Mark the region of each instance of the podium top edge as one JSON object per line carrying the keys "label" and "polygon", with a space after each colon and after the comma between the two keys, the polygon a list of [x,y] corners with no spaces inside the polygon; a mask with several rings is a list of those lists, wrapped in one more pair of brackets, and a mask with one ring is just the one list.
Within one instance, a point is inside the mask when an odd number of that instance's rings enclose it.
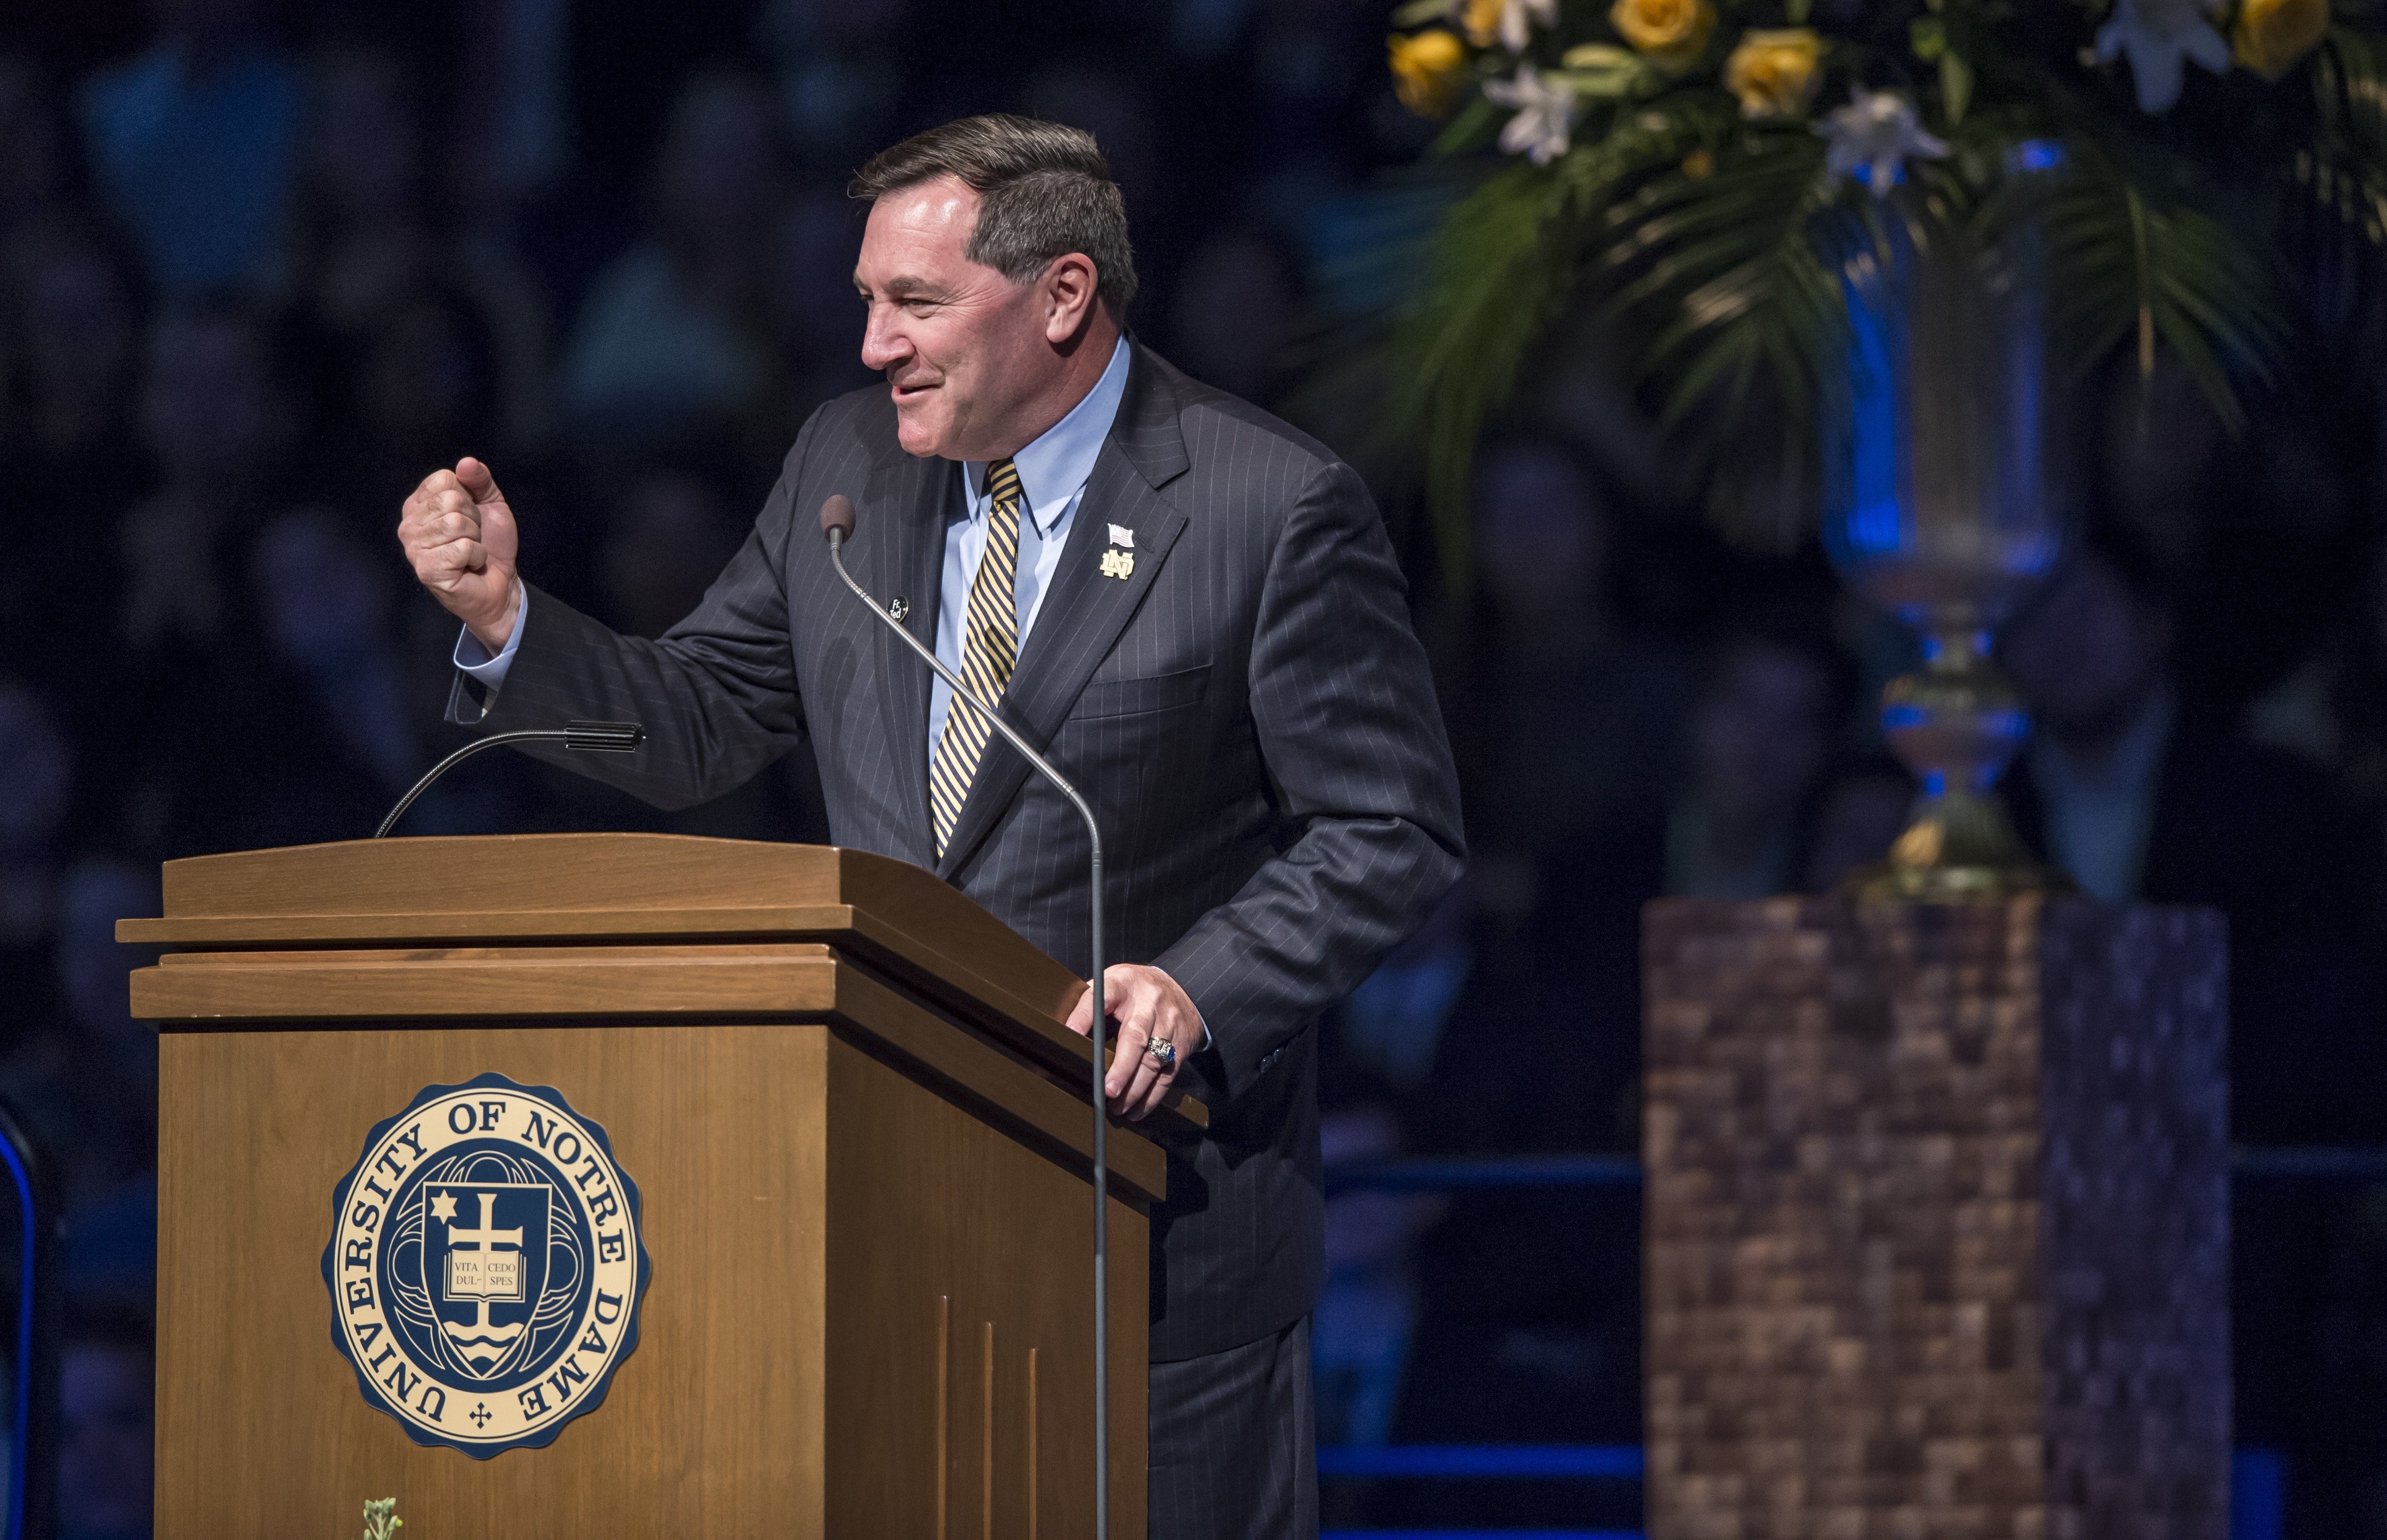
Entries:
{"label": "podium top edge", "polygon": [[[121,941],[208,949],[269,946],[482,944],[499,940],[554,942],[767,936],[815,937],[840,931],[1029,1028],[1045,1051],[1083,1054],[1082,1041],[1065,1027],[1085,981],[949,883],[906,861],[847,848],[644,833],[577,833],[364,839],[199,856],[164,864],[162,916],[120,921]],[[1197,1127],[1208,1119],[1199,1103],[1188,1097],[1183,1111]]]}
{"label": "podium top edge", "polygon": [[458,909],[480,912],[768,906],[835,902],[823,896],[857,863],[935,878],[905,862],[841,848],[645,833],[398,837],[271,848],[177,859],[162,866],[164,917],[401,913]]}

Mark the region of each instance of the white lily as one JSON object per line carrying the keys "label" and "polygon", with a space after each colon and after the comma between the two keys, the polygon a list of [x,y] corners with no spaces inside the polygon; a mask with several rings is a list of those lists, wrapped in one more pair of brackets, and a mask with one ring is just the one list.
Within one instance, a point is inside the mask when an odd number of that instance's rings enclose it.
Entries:
{"label": "white lily", "polygon": [[2200,0],[2117,0],[2114,16],[2097,33],[2096,57],[2104,62],[2127,52],[2141,108],[2151,115],[2167,111],[2179,99],[2184,82],[2184,59],[2192,59],[2213,73],[2225,73],[2231,64],[2231,49],[2211,21],[2221,6]]}
{"label": "white lily", "polygon": [[1825,115],[1816,131],[1827,136],[1827,168],[1830,173],[1861,175],[1877,196],[1886,196],[1897,181],[1906,158],[1940,158],[1949,153],[1949,145],[1923,130],[1916,109],[1909,99],[1894,92],[1867,92],[1861,88],[1854,90],[1850,103]]}
{"label": "white lily", "polygon": [[1534,165],[1544,165],[1568,150],[1576,107],[1576,87],[1563,76],[1543,76],[1529,63],[1520,65],[1513,81],[1488,81],[1483,90],[1497,104],[1517,109],[1499,135],[1499,147],[1509,154],[1524,153]]}
{"label": "white lily", "polygon": [[1558,0],[1502,0],[1502,10],[1497,31],[1502,44],[1511,53],[1522,53],[1530,41],[1532,25],[1536,22],[1546,30],[1556,25]]}

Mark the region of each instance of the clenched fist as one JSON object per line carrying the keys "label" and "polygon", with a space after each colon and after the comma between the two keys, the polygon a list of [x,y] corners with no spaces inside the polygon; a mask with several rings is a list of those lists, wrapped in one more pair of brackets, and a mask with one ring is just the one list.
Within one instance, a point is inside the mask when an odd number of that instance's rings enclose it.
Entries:
{"label": "clenched fist", "polygon": [[516,573],[518,533],[513,516],[486,465],[467,456],[451,471],[440,470],[427,476],[405,502],[397,534],[420,582],[495,655],[512,637],[521,596]]}

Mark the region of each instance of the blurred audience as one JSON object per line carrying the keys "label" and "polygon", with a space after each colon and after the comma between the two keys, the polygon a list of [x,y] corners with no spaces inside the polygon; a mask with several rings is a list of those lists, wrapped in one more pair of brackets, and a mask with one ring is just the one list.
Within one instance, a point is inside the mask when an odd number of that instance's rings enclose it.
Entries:
{"label": "blurred audience", "polygon": [[[0,498],[0,537],[14,549],[30,549],[65,526],[74,531],[82,560],[66,568],[39,561],[0,565],[0,639],[14,671],[57,684],[87,651],[73,639],[100,620],[120,520],[149,477],[132,444],[132,402],[141,334],[128,276],[88,225],[61,214],[0,245],[0,473],[8,488]],[[83,700],[75,712],[108,712],[106,700]]]}
{"label": "blurred audience", "polygon": [[1257,404],[1273,407],[1287,382],[1289,353],[1301,322],[1305,282],[1298,257],[1283,240],[1257,228],[1231,228],[1208,239],[1185,260],[1169,316],[1170,360],[1194,377]]}
{"label": "blurred audience", "polygon": [[69,197],[76,158],[54,72],[31,55],[0,51],[0,244],[4,244],[18,232],[61,210]]}
{"label": "blurred audience", "polygon": [[1470,844],[1480,855],[1536,860],[1608,834],[1671,796],[1684,767],[1681,727],[1692,671],[1678,649],[1621,612],[1617,526],[1602,486],[1584,459],[1556,443],[1520,440],[1487,450],[1476,477],[1474,538],[1490,630],[1478,668],[1455,705],[1468,760]]}
{"label": "blurred audience", "polygon": [[144,1540],[151,1534],[155,1466],[151,1389],[154,1377],[154,1332],[145,1319],[129,1310],[85,1310],[76,1311],[61,1352],[61,1436],[57,1534],[60,1540]]}
{"label": "blurred audience", "polygon": [[272,33],[267,0],[154,0],[157,40],[140,55],[99,71],[83,88],[81,106],[91,173],[105,208],[131,234],[149,281],[170,301],[188,300],[213,291],[271,292],[286,275],[282,246],[298,151],[304,91],[300,71]]}
{"label": "blurred audience", "polygon": [[[292,675],[297,690],[276,690],[285,728],[310,717],[318,742],[284,744],[281,758],[321,789],[336,779],[350,781],[362,799],[337,797],[348,805],[328,826],[323,838],[339,838],[338,829],[364,831],[370,817],[414,780],[424,762],[405,706],[402,667],[393,652],[387,565],[335,517],[319,509],[281,515],[259,533],[249,553],[251,597],[272,663],[254,661]],[[268,800],[267,814],[313,824],[309,798],[294,787]]]}
{"label": "blurred audience", "polygon": [[[527,571],[569,601],[649,637],[682,619],[739,541],[806,412],[862,385],[851,170],[909,130],[969,110],[1031,110],[1093,129],[1125,189],[1139,241],[1138,331],[1198,378],[1274,408],[1300,372],[1303,417],[1353,455],[1374,426],[1383,381],[1311,372],[1301,355],[1323,283],[1423,206],[1411,190],[1361,191],[1434,131],[1396,106],[1383,65],[1383,10],[1327,0],[1162,0],[1021,12],[930,0],[732,0],[690,10],[612,0],[489,0],[464,7],[155,0],[121,4],[0,14],[0,537],[21,558],[0,569],[0,1091],[67,1173],[69,1292],[83,1306],[68,1359],[67,1535],[148,1533],[148,1295],[154,1269],[156,1038],[129,1016],[117,916],[155,912],[160,858],[368,833],[401,789],[462,735],[442,721],[456,625],[411,586],[387,538],[399,499],[431,466],[489,457],[522,516]],[[1472,491],[1473,608],[1412,497],[1387,480],[1389,522],[1438,638],[1474,857],[1468,880],[1326,1023],[1322,1140],[1329,1169],[1404,1155],[1631,1153],[1638,1143],[1639,913],[1650,898],[1823,891],[1886,852],[1913,793],[1861,714],[1812,572],[1729,551],[1675,511],[1694,504],[1597,322],[1585,317],[1482,457]],[[2215,903],[2230,916],[2236,1134],[2254,1142],[2378,1142],[2387,904],[2387,542],[2377,533],[2375,416],[2307,382],[2237,448],[2171,368],[2086,409],[2103,431],[2087,549],[2009,636],[2006,660],[2040,714],[2010,792],[2023,831],[2101,899]],[[1326,1293],[1314,1325],[1323,1442],[1631,1441],[1639,1435],[1631,1191],[1426,1198],[1332,1188]],[[2240,1297],[2301,1302],[2238,1328],[2282,1374],[2243,1380],[2246,1427],[2352,1445],[2372,1356],[2345,1346],[2379,1319],[2353,1275],[2380,1255],[2378,1204],[2348,1199],[2330,1218],[2249,1220]],[[726,798],[670,816],[529,761],[481,758],[410,812],[406,832],[626,827],[820,841],[827,835],[805,754]],[[1327,1495],[1350,1523],[1541,1523],[1515,1484]],[[1776,545],[1803,514],[1804,491],[1760,468],[1715,499]]]}
{"label": "blurred audience", "polygon": [[112,584],[86,622],[104,640],[81,666],[100,675],[107,707],[86,728],[113,789],[116,822],[106,834],[129,849],[175,855],[275,842],[289,827],[260,812],[258,796],[278,768],[264,726],[278,720],[283,706],[266,684],[246,564],[259,525],[291,504],[318,467],[307,452],[281,331],[262,311],[241,301],[209,299],[162,316],[151,335],[138,426],[153,473],[152,490],[131,509],[119,530]]}
{"label": "blurred audience", "polygon": [[63,1174],[60,1190],[69,1215],[144,1180],[154,1170],[157,1061],[155,1028],[131,1018],[126,979],[130,970],[155,956],[115,941],[114,927],[119,917],[157,912],[158,885],[150,871],[119,860],[86,857],[69,865],[57,883],[55,953],[57,1008],[0,1062],[0,1091]]}
{"label": "blurred audience", "polygon": [[791,199],[777,216],[769,300],[780,366],[788,382],[789,410],[801,416],[835,397],[873,384],[878,377],[860,364],[858,340],[862,308],[852,283],[863,227],[863,211],[840,190],[809,192]]}
{"label": "blurred audience", "polygon": [[321,57],[313,66],[307,122],[298,169],[296,262],[302,303],[329,337],[350,340],[384,322],[426,283],[440,259],[442,235],[432,224],[429,191],[431,167],[423,105],[429,99],[431,85],[391,54],[345,49]]}
{"label": "blurred audience", "polygon": [[[451,466],[467,452],[502,456],[512,470],[522,470],[523,454],[504,432],[491,429],[510,420],[499,348],[484,312],[455,292],[425,288],[411,293],[359,344],[350,380],[349,423],[355,435],[348,450],[351,496],[374,515],[365,523],[379,535],[393,492],[400,500],[430,466]],[[528,477],[510,474],[508,485],[527,486]]]}
{"label": "blurred audience", "polygon": [[1446,1207],[1442,1197],[1359,1185],[1332,1189],[1336,1173],[1395,1158],[1406,1152],[1401,1116],[1388,1089],[1359,1073],[1329,1078],[1320,1087],[1320,1143],[1331,1192],[1324,1208],[1325,1285],[1313,1318],[1312,1341],[1319,1442],[1337,1445],[1380,1446],[1391,1441],[1420,1307],[1414,1243]]}
{"label": "blurred audience", "polygon": [[1845,878],[1886,858],[1912,814],[1917,789],[1912,776],[1896,761],[1882,754],[1850,764],[1834,776],[1821,797],[1800,889],[1811,893],[1828,893]]}
{"label": "blurred audience", "polygon": [[1690,730],[1691,785],[1671,808],[1664,839],[1665,890],[1669,896],[1747,900],[1797,890],[1810,863],[1821,783],[1854,700],[1854,669],[1818,618],[1791,613],[1729,630],[1711,650]]}
{"label": "blurred audience", "polygon": [[124,582],[113,628],[118,645],[132,656],[189,660],[212,654],[229,625],[226,557],[285,470],[284,455],[295,448],[298,428],[275,333],[262,313],[235,301],[196,303],[163,317],[151,338],[140,406],[140,433],[155,470],[154,491],[130,511],[120,548]]}
{"label": "blurred audience", "polygon": [[[364,398],[344,403],[371,427],[387,424],[392,396],[445,403],[441,433],[436,454],[426,462],[427,443],[401,444],[414,468],[462,451],[448,442],[470,433],[484,450],[533,441],[544,423],[543,383],[550,326],[534,280],[512,249],[506,221],[433,195],[438,166],[424,111],[429,82],[390,53],[352,49],[327,53],[315,64],[308,148],[300,174],[296,262],[301,309],[323,344],[322,394],[336,405],[347,389]],[[393,364],[422,376],[419,385],[389,378]]]}
{"label": "blurred audience", "polygon": [[617,506],[600,558],[601,585],[613,623],[638,636],[657,637],[691,612],[738,548],[743,531],[717,488],[700,476],[680,472],[662,471],[643,474],[629,485]]}
{"label": "blurred audience", "polygon": [[1330,1044],[1336,1063],[1370,1078],[1413,1126],[1434,1116],[1429,1103],[1437,1092],[1436,1064],[1450,1048],[1446,1035],[1476,979],[1477,881],[1464,877],[1415,935],[1396,951],[1335,1010]]}
{"label": "blurred audience", "polygon": [[11,982],[0,995],[0,1054],[47,1022],[57,1004],[49,964],[57,926],[63,851],[73,800],[76,767],[72,744],[44,700],[21,683],[0,678],[0,781],[10,792],[0,803],[0,975]]}
{"label": "blurred audience", "polygon": [[574,6],[569,0],[491,0],[464,9],[456,19],[462,34],[457,52],[458,89],[442,105],[436,126],[445,132],[443,163],[458,223],[478,236],[510,237],[522,208],[545,196],[567,171],[572,161],[569,58]]}
{"label": "blurred audience", "polygon": [[2176,627],[2160,562],[2128,530],[2100,524],[2047,592],[2009,628],[2004,663],[2034,712],[2037,735],[2010,776],[2006,793],[2024,838],[2099,900],[2212,905],[2229,919],[2231,1124],[2236,1138],[2259,1143],[2375,1138],[2382,1092],[2375,1000],[2368,993],[2368,922],[2381,871],[2380,830],[2321,772],[2284,751],[2253,743],[2187,700],[2171,665]]}
{"label": "blurred audience", "polygon": [[110,473],[111,461],[120,461],[140,321],[130,279],[108,246],[89,225],[64,215],[21,231],[6,248],[7,310],[5,335],[13,398],[5,408],[6,443],[16,457],[64,485]]}
{"label": "blurred audience", "polygon": [[2375,819],[2387,819],[2387,536],[2377,536],[2362,562],[2357,602],[2291,675],[2251,705],[2246,717],[2251,737],[2297,754],[2336,777]]}
{"label": "blurred audience", "polygon": [[144,488],[145,471],[129,443],[141,323],[129,277],[89,223],[62,213],[20,232],[0,247],[0,472],[11,493],[0,498],[0,538],[20,551],[62,520],[79,535],[86,558],[79,572],[25,560],[0,565],[0,637],[14,667],[45,678],[69,666],[76,649],[69,638],[92,623],[91,605],[104,594],[107,550],[128,505]]}
{"label": "blurred audience", "polygon": [[774,68],[774,84],[781,123],[795,151],[796,170],[806,181],[838,188],[864,160],[901,136],[900,118],[906,102],[907,24],[915,22],[913,0],[765,0],[756,24],[757,42]]}
{"label": "blurred audience", "polygon": [[785,448],[796,427],[779,393],[768,297],[776,229],[788,180],[775,107],[766,88],[749,76],[714,73],[689,83],[676,103],[654,168],[649,232],[600,275],[573,334],[561,377],[562,410],[575,443],[587,450],[650,449],[701,431],[739,430]]}

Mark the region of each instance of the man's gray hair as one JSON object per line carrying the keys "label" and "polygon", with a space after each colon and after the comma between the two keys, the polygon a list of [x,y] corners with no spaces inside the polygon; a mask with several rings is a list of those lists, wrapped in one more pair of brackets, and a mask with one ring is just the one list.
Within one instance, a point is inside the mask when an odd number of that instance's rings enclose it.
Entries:
{"label": "man's gray hair", "polygon": [[1123,199],[1093,136],[1080,129],[1007,114],[991,114],[962,119],[930,129],[879,153],[862,168],[850,185],[852,197],[868,202],[943,176],[954,176],[981,195],[980,210],[965,255],[1017,283],[1038,276],[1055,259],[1074,252],[1086,256],[1097,270],[1098,296],[1116,318],[1122,318],[1138,287]]}

